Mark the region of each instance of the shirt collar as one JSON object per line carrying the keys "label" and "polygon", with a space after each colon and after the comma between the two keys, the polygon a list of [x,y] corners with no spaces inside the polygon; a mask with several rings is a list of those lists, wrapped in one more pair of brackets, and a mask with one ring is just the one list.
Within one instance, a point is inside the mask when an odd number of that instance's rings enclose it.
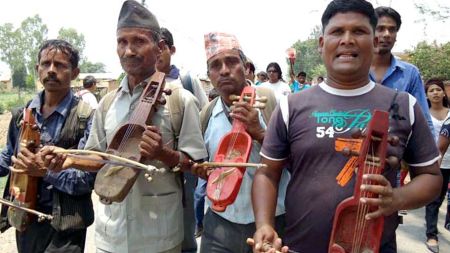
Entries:
{"label": "shirt collar", "polygon": [[[73,93],[71,89],[68,93],[59,104],[54,111],[66,118],[70,111],[70,105],[71,105],[74,98],[74,94]],[[30,109],[35,109],[36,113],[41,114],[43,103],[44,105],[45,90],[40,92],[39,92],[37,96],[33,98],[29,106]]]}
{"label": "shirt collar", "polygon": [[335,88],[330,86],[324,82],[320,83],[319,87],[326,92],[334,95],[348,97],[357,96],[365,94],[369,92],[375,87],[375,83],[373,81],[369,81],[367,84],[359,88],[350,90],[340,89]]}
{"label": "shirt collar", "polygon": [[180,73],[179,69],[174,65],[171,65],[170,68],[169,74],[166,76],[173,79],[177,79],[179,77]]}
{"label": "shirt collar", "polygon": [[402,70],[406,69],[405,68],[405,67],[402,61],[397,60],[394,55],[391,55],[391,63],[390,67],[391,69],[398,68]]}
{"label": "shirt collar", "polygon": [[[124,93],[130,93],[130,91],[128,83],[128,76],[126,75],[122,80],[119,87],[119,90]],[[136,86],[135,88],[139,86],[143,85],[144,81],[147,84],[153,75],[152,75],[137,85]]]}
{"label": "shirt collar", "polygon": [[[214,117],[217,117],[219,114],[224,113],[225,113],[224,108],[224,103],[222,101],[221,97],[218,97],[218,99],[215,106],[214,107],[211,115]],[[229,110],[229,108],[226,109]]]}

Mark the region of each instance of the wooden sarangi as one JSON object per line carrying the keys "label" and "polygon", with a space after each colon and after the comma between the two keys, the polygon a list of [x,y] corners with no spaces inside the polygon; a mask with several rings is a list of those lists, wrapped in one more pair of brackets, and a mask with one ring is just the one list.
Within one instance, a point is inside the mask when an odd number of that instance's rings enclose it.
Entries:
{"label": "wooden sarangi", "polygon": [[369,213],[375,211],[378,207],[365,204],[360,202],[360,198],[377,198],[376,194],[360,191],[361,184],[374,184],[374,182],[368,181],[363,181],[363,174],[382,174],[385,166],[385,162],[388,140],[389,114],[384,111],[379,111],[375,110],[372,118],[368,125],[365,137],[361,145],[357,161],[357,175],[354,190],[354,194],[340,203],[337,207],[334,218],[333,225],[329,247],[329,253],[378,253],[384,224],[384,217],[382,216],[375,219],[366,220],[365,216]]}
{"label": "wooden sarangi", "polygon": [[[212,203],[211,208],[216,211],[221,212],[225,211],[226,207],[234,202],[239,191],[245,171],[246,167],[222,167],[212,171],[208,178],[206,190],[207,196]],[[227,163],[232,162],[244,163],[248,161],[252,145],[252,139],[248,133],[246,132],[244,123],[234,118],[232,125],[232,130],[222,137],[213,160],[215,162],[223,162]],[[250,105],[254,104],[256,96],[255,89],[249,85],[243,88],[239,101],[247,101]]]}
{"label": "wooden sarangi", "polygon": [[[32,210],[36,208],[38,181],[38,177],[30,176],[26,174],[13,172],[11,170],[11,178],[9,191],[12,198],[12,204],[21,207]],[[18,151],[19,152],[21,148],[27,148],[34,153],[40,144],[40,135],[31,109],[25,108],[20,132]],[[19,231],[24,231],[30,223],[37,217],[31,213],[24,210],[25,209],[20,209],[9,206],[7,215],[9,223]],[[20,166],[14,163],[13,168],[17,170],[25,170]]]}
{"label": "wooden sarangi", "polygon": [[[128,122],[119,128],[115,134],[112,140],[109,144],[106,152],[140,162],[144,159],[139,155],[138,146],[141,141],[142,135],[147,125],[151,125],[151,121],[158,104],[163,104],[166,102],[160,97],[163,92],[169,95],[170,91],[164,91],[165,80],[164,82],[165,75],[160,72],[155,72],[149,82],[146,86],[141,96],[140,101],[136,106]],[[122,202],[127,195],[139,175],[140,170],[135,168],[110,164],[105,164],[99,171],[96,177],[94,188],[95,192],[99,195],[101,203],[110,204],[113,202]]]}

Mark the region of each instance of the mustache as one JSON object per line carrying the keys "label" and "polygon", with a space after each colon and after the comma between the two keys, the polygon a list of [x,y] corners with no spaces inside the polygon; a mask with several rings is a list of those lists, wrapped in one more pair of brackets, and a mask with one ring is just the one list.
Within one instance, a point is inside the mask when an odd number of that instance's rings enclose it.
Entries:
{"label": "mustache", "polygon": [[123,57],[119,59],[121,60],[120,61],[123,63],[130,63],[134,64],[135,63],[140,63],[142,61],[142,57]]}
{"label": "mustache", "polygon": [[233,82],[234,80],[228,77],[223,77],[219,78],[217,82],[219,83],[226,82]]}
{"label": "mustache", "polygon": [[44,83],[50,81],[56,82],[60,83],[60,81],[57,77],[53,76],[47,76],[47,77],[43,79],[43,81]]}

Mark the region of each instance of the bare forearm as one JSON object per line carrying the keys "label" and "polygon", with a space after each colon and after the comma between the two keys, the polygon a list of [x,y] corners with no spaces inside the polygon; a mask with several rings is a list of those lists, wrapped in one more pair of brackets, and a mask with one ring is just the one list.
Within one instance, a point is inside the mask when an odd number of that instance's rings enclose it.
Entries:
{"label": "bare forearm", "polygon": [[182,162],[183,163],[187,162],[184,160],[188,157],[186,155],[182,155],[181,152],[168,148],[164,147],[158,159],[169,167],[171,168],[177,166],[180,162],[180,158]]}
{"label": "bare forearm", "polygon": [[276,209],[277,193],[278,184],[274,185],[272,181],[263,174],[258,172],[255,176],[252,188],[252,201],[255,218],[256,226],[257,229],[264,225],[274,225],[275,209]]}
{"label": "bare forearm", "polygon": [[279,182],[281,175],[282,170],[281,166],[277,163],[275,167],[271,166],[273,164],[264,159],[263,159],[262,163],[268,163],[268,168],[264,169],[260,169],[256,172],[253,183],[252,188],[252,200],[253,208],[255,216],[256,228],[258,228],[264,225],[269,225],[274,226],[274,221],[277,202],[278,188]]}
{"label": "bare forearm", "polygon": [[402,187],[394,189],[395,195],[397,195],[397,199],[398,205],[397,210],[408,209],[413,209],[421,207],[429,203],[433,200],[439,195],[442,185],[442,176],[439,172],[435,174],[422,174],[415,176],[411,182]]}
{"label": "bare forearm", "polygon": [[100,156],[96,155],[86,155],[83,160],[83,157],[79,156],[74,157],[70,156],[67,157],[63,164],[63,169],[74,168],[78,169],[79,170],[91,172],[95,172],[99,170],[104,164],[105,163],[97,162],[104,159]]}

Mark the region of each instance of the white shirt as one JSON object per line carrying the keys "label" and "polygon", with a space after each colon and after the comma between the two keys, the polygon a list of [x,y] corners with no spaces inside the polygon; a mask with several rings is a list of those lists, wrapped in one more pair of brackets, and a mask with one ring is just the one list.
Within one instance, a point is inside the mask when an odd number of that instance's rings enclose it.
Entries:
{"label": "white shirt", "polygon": [[82,100],[90,105],[92,109],[97,109],[98,105],[98,103],[97,99],[94,94],[93,94],[89,91],[85,89],[80,91],[79,91],[74,95],[81,97]]}
{"label": "white shirt", "polygon": [[280,99],[284,96],[287,96],[292,93],[291,92],[289,85],[280,79],[278,82],[274,83],[270,83],[269,81],[265,82],[260,85],[262,87],[266,87],[272,89],[275,95],[277,103],[279,103]]}
{"label": "white shirt", "polygon": [[[181,182],[179,175],[174,173],[158,174],[153,175],[153,180],[148,182],[144,176],[145,173],[141,173],[123,202],[106,205],[99,203],[95,212],[96,247],[102,250],[115,253],[132,253],[161,252],[175,247],[183,241],[183,215]],[[111,143],[113,137],[118,128],[128,121],[138,103],[144,86],[140,84],[134,88],[133,93],[129,91],[127,78],[124,78],[121,84],[121,90],[117,93],[108,111],[104,109],[102,101],[95,113],[91,130],[85,149],[106,150],[107,143]],[[177,148],[196,160],[207,156],[203,143],[195,140],[201,140],[201,131],[198,117],[199,113],[195,98],[187,91],[183,90],[182,99],[184,106],[184,115]],[[163,141],[167,145],[173,145],[174,137],[168,109],[168,103],[164,106],[160,106],[153,116],[152,123],[160,129]],[[160,161],[152,160],[144,163],[153,165],[158,168],[168,167]],[[135,154],[138,147],[129,145],[125,148],[125,152]]]}

